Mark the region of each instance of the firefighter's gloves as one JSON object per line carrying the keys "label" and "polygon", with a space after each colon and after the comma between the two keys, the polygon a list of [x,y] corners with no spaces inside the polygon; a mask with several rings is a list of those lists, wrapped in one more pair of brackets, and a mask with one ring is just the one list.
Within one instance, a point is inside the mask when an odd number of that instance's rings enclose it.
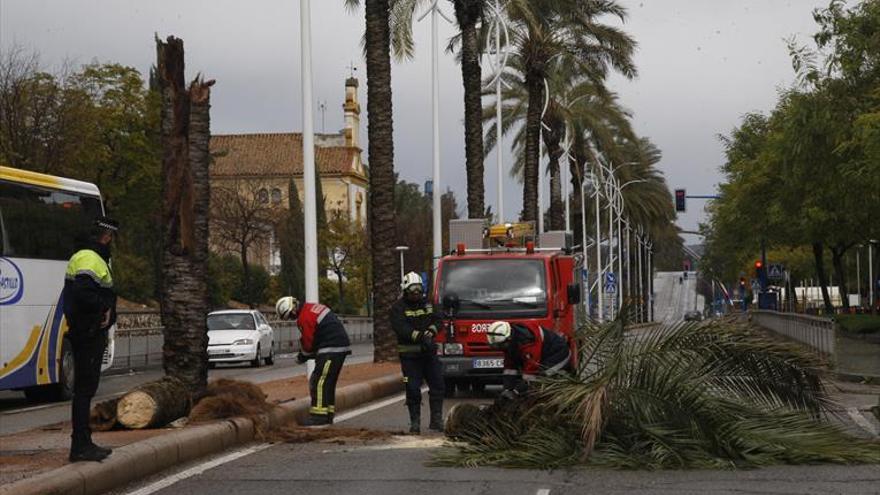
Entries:
{"label": "firefighter's gloves", "polygon": [[433,349],[434,345],[435,331],[435,327],[432,326],[427,329],[419,333],[419,341],[423,349],[428,350]]}

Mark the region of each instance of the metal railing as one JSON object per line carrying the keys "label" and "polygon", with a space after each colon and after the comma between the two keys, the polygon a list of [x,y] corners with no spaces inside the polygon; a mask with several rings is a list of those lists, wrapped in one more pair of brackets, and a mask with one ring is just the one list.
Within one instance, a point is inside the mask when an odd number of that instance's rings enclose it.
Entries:
{"label": "metal railing", "polygon": [[[110,370],[124,370],[144,368],[161,365],[162,361],[162,351],[164,339],[162,327],[145,327],[141,328],[117,329],[114,335],[114,360]],[[300,333],[295,322],[285,321],[269,321],[274,331],[274,349],[277,355],[298,352]],[[373,337],[373,321],[371,317],[348,316],[339,316],[346,329],[352,344],[371,342]]]}
{"label": "metal railing", "polygon": [[831,319],[812,316],[763,310],[754,310],[749,312],[753,322],[762,327],[806,345],[827,357],[833,357],[836,352],[836,344],[835,323]]}

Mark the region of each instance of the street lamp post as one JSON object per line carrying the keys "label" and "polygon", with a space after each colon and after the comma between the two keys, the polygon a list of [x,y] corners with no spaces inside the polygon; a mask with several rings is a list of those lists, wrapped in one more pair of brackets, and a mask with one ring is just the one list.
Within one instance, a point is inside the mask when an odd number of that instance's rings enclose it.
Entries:
{"label": "street lamp post", "polygon": [[395,249],[399,253],[400,265],[400,279],[402,283],[404,276],[404,253],[409,250],[409,246],[396,246]]}
{"label": "street lamp post", "polygon": [[869,274],[869,307],[873,313],[875,301],[874,296],[874,292],[875,282],[873,272],[873,245],[878,242],[875,240],[870,240],[868,244],[868,252]]}
{"label": "street lamp post", "polygon": [[304,255],[305,297],[307,302],[318,302],[319,298],[318,278],[317,237],[317,205],[316,201],[314,141],[312,96],[311,49],[311,33],[310,0],[301,0],[301,63],[303,146],[304,212]]}
{"label": "street lamp post", "polygon": [[582,276],[583,289],[585,294],[585,305],[587,317],[591,316],[590,307],[590,299],[591,293],[589,285],[588,266],[586,223],[585,196],[584,190],[587,185],[587,181],[585,179],[581,179],[581,185],[580,189],[581,199],[582,240],[583,268],[582,267],[583,273],[587,275],[586,277]]}

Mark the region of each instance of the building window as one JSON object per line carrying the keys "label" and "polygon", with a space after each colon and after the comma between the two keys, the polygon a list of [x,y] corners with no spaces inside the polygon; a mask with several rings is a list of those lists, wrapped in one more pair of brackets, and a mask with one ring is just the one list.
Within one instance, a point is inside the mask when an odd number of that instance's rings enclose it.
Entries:
{"label": "building window", "polygon": [[269,202],[269,194],[267,190],[268,189],[262,188],[258,191],[258,201],[263,204],[265,204]]}
{"label": "building window", "polygon": [[271,200],[273,205],[276,205],[281,203],[282,199],[282,194],[280,189],[278,188],[273,188],[271,192]]}

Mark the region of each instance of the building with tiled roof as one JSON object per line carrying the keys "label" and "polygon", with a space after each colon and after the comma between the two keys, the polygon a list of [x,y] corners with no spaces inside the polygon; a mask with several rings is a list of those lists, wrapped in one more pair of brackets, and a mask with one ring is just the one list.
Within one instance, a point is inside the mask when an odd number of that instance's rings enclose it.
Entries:
{"label": "building with tiled roof", "polygon": [[[211,135],[211,152],[214,158],[210,173],[212,190],[233,188],[243,190],[243,194],[253,196],[270,208],[287,208],[289,181],[294,178],[301,202],[304,194],[302,133],[263,133]],[[360,108],[357,97],[358,79],[348,78],[345,84],[345,101],[344,105],[345,127],[337,134],[315,134],[315,159],[317,172],[320,176],[326,210],[345,210],[350,218],[365,221],[368,184],[367,169],[362,160],[362,151],[359,140]],[[267,230],[266,240],[257,244],[249,255],[250,261],[264,265],[273,274],[280,268],[280,258],[273,232]],[[222,246],[214,239],[212,246],[214,250],[237,252],[229,246]]]}

